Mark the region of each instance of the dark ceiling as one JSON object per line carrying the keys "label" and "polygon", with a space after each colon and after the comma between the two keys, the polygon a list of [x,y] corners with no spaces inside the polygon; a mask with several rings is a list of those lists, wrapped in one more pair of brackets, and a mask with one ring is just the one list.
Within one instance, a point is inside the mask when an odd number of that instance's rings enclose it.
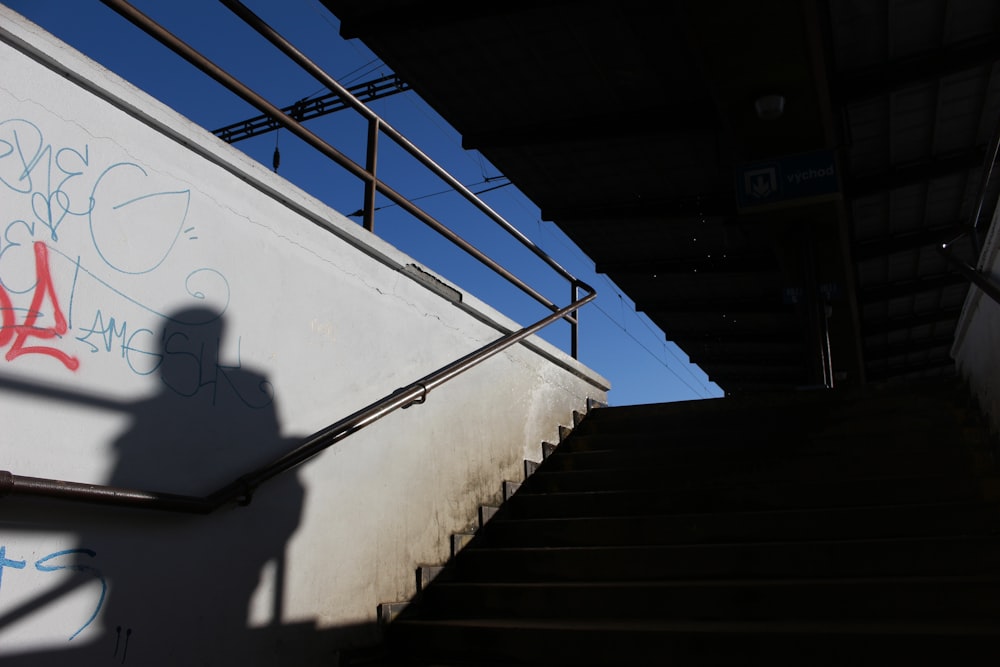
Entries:
{"label": "dark ceiling", "polygon": [[[1000,105],[1000,4],[994,0],[876,0],[592,1],[420,2],[409,0],[322,0],[341,23],[341,36],[360,39],[462,134],[464,147],[480,151],[582,249],[637,305],[727,393],[920,377],[955,373],[949,349],[969,285],[937,249],[950,240],[956,256],[975,264],[974,242],[968,232],[983,194],[986,223],[996,203],[996,187],[981,188],[986,164],[992,164]],[[777,94],[784,98],[783,114],[761,119],[755,102]]]}

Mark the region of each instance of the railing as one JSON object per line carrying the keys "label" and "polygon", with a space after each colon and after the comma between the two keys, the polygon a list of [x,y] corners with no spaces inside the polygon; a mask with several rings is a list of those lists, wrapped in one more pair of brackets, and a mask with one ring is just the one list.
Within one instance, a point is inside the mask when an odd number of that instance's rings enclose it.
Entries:
{"label": "railing", "polygon": [[[276,121],[325,156],[341,166],[364,183],[363,226],[373,232],[376,194],[380,194],[475,258],[516,287],[552,311],[558,310],[558,306],[377,177],[378,141],[381,135],[387,136],[566,280],[571,286],[570,301],[576,299],[579,288],[594,291],[570,273],[470,190],[372,111],[328,74],[237,0],[219,0],[319,82],[342,97],[346,104],[368,120],[368,138],[366,166],[362,167],[297,121],[124,0],[100,0],[219,83]],[[571,325],[571,356],[578,357],[578,321],[574,310],[562,317]]]}
{"label": "railing", "polygon": [[[332,445],[397,410],[423,403],[431,390],[559,320],[571,323],[571,355],[578,358],[578,309],[597,297],[594,289],[567,271],[478,197],[383,120],[237,0],[219,0],[231,10],[369,121],[366,167],[360,166],[293,118],[123,0],[101,0],[116,11],[343,168],[365,183],[363,215],[365,229],[374,231],[375,194],[381,194],[475,258],[553,312],[532,325],[506,335],[457,360],[313,434],[293,450],[266,465],[244,475],[207,496],[200,497],[17,475],[7,471],[0,471],[0,496],[41,496],[63,500],[201,514],[209,513],[231,502],[249,503],[257,486],[311,458]],[[384,133],[569,282],[571,289],[570,304],[561,308],[390,187],[376,176],[378,137]]]}
{"label": "railing", "polygon": [[1000,119],[998,123],[990,148],[986,152],[978,196],[971,218],[966,230],[956,238],[938,247],[938,251],[952,267],[996,302],[1000,304],[1000,288],[975,267],[955,256],[952,245],[963,238],[971,238],[974,253],[977,257],[982,251],[980,225],[988,191],[998,156],[1000,156]]}
{"label": "railing", "polygon": [[423,403],[430,391],[522,340],[595,298],[597,293],[591,293],[530,326],[509,334],[376,401],[370,405],[310,436],[295,449],[264,466],[242,476],[211,494],[203,497],[144,491],[132,489],[22,476],[0,470],[0,497],[11,495],[26,496],[40,496],[65,500],[202,514],[207,514],[231,502],[249,503],[255,488],[264,482],[300,464],[341,440],[399,409]]}

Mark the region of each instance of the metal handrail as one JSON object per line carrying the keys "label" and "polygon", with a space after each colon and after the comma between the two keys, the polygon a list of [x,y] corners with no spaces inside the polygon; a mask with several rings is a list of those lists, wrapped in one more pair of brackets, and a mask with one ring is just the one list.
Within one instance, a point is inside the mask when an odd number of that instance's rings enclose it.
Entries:
{"label": "metal handrail", "polygon": [[[219,0],[226,6],[321,83],[342,97],[345,102],[368,120],[368,151],[365,167],[361,166],[306,128],[296,120],[124,0],[100,0],[105,4],[266,115],[270,116],[295,135],[362,181],[364,185],[363,227],[372,232],[374,228],[375,195],[380,193],[411,215],[430,227],[548,309],[554,311],[559,308],[556,304],[520,279],[378,178],[376,174],[378,136],[385,134],[528,249],[570,283],[570,301],[575,300],[581,288],[592,291],[590,287],[570,273],[470,190],[393,128],[262,20],[237,0]],[[571,356],[578,358],[578,322],[575,309],[562,316],[571,325]]]}
{"label": "metal handrail", "polygon": [[982,236],[979,229],[988,189],[993,176],[995,164],[1000,153],[1000,116],[998,120],[990,147],[986,151],[978,195],[970,221],[965,230],[955,238],[938,246],[937,250],[952,267],[1000,305],[1000,287],[988,278],[982,271],[959,258],[954,253],[951,246],[962,238],[970,237],[974,253],[978,256],[982,251]]}
{"label": "metal handrail", "polygon": [[39,496],[62,500],[199,514],[207,514],[229,503],[249,504],[256,487],[278,475],[297,466],[338,442],[397,410],[424,403],[430,391],[526,338],[595,298],[597,293],[593,292],[528,327],[504,336],[391,393],[308,437],[299,446],[270,463],[241,476],[218,490],[205,496],[192,496],[17,475],[7,471],[0,471],[0,496]]}

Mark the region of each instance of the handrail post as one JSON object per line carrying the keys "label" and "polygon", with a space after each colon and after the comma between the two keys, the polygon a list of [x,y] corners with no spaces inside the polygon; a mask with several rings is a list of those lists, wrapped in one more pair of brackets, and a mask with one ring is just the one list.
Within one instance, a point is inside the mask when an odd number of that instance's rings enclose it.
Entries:
{"label": "handrail post", "polygon": [[375,202],[377,189],[377,155],[380,130],[380,118],[376,116],[369,119],[368,127],[366,169],[371,178],[364,181],[363,224],[364,228],[370,232],[374,231]]}
{"label": "handrail post", "polygon": [[[569,316],[571,331],[571,358],[578,360],[578,348],[579,344],[578,340],[579,330],[579,310],[572,310]],[[576,303],[579,296],[579,285],[577,281],[570,281],[571,292],[570,303]]]}

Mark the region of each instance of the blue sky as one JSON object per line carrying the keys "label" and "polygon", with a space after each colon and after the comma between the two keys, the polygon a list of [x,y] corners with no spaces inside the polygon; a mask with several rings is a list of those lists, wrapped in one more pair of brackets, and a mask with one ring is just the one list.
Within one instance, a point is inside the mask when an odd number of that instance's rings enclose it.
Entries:
{"label": "blue sky", "polygon": [[[461,149],[461,137],[411,91],[374,101],[368,106],[475,193],[568,271],[596,288],[600,297],[582,310],[579,359],[612,382],[609,404],[622,405],[721,397],[721,390],[653,325],[605,275],[595,274],[593,264],[554,224],[541,220],[539,210],[478,153]],[[210,131],[261,113],[97,0],[0,0],[80,51]],[[296,66],[220,3],[204,0],[135,0],[132,4],[279,107],[327,92],[321,84]],[[379,159],[380,177],[559,305],[569,303],[569,287],[529,252],[511,242],[501,230],[384,138]],[[468,292],[525,325],[547,314],[541,307],[386,201],[375,218],[375,233]],[[359,40],[345,41],[339,35],[339,21],[316,0],[244,0],[245,4],[346,87],[392,73]],[[280,152],[279,175],[347,215],[361,208],[361,184],[283,129],[233,144],[270,168],[276,147]],[[366,125],[353,111],[341,111],[308,122],[307,127],[359,163],[363,165]],[[569,352],[569,329],[560,323],[541,333],[550,342]]]}

